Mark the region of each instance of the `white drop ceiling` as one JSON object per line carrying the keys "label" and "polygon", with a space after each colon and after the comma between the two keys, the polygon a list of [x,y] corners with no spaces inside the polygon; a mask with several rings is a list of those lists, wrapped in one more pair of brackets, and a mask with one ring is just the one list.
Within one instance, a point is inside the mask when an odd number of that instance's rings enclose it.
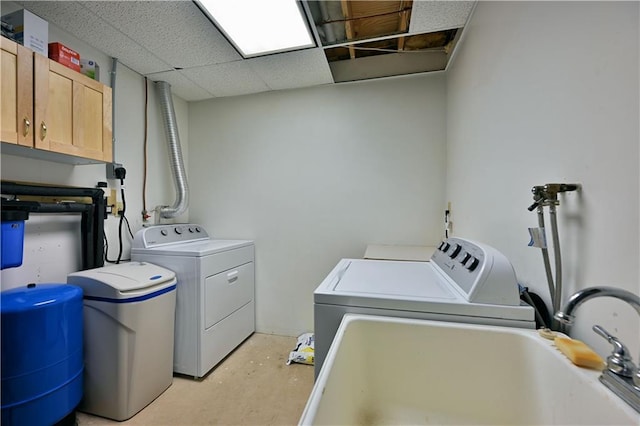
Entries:
{"label": "white drop ceiling", "polygon": [[[242,57],[191,0],[153,1],[130,1],[17,1],[17,3],[107,55],[117,58],[119,62],[154,81],[163,80],[171,84],[174,94],[188,101],[196,101],[205,99],[321,85],[334,83],[334,77],[323,47],[319,47],[247,59]],[[417,0],[413,2],[408,35],[425,33],[463,27],[473,7],[474,1],[447,1]],[[246,3],[249,14],[251,1]]]}

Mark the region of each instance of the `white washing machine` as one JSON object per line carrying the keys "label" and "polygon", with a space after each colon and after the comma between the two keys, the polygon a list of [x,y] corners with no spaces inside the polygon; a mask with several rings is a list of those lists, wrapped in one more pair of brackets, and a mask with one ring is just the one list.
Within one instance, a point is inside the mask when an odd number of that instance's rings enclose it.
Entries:
{"label": "white washing machine", "polygon": [[342,259],[317,288],[314,293],[315,353],[315,373],[317,377],[344,313],[365,314],[528,328],[535,328],[535,315],[532,307],[520,301],[518,285],[513,267],[506,257],[491,247],[465,239],[452,237],[441,243],[428,262],[351,259]]}
{"label": "white washing machine", "polygon": [[177,277],[174,348],[174,372],[199,378],[204,376],[227,355],[255,331],[254,278],[254,245],[252,241],[212,239],[201,226],[194,224],[170,224],[144,228],[136,233],[132,247],[132,260],[147,262],[162,266],[175,272]]}

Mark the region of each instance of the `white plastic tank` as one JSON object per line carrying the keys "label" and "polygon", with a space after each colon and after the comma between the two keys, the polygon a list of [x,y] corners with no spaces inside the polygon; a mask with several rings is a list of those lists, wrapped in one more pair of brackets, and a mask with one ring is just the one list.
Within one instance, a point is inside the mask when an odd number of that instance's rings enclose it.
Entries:
{"label": "white plastic tank", "polygon": [[131,262],[68,274],[67,282],[83,288],[84,343],[85,363],[84,396],[79,407],[80,411],[120,421],[131,418],[161,394],[171,385],[173,377],[173,359],[176,287],[176,277],[173,271],[146,262]]}

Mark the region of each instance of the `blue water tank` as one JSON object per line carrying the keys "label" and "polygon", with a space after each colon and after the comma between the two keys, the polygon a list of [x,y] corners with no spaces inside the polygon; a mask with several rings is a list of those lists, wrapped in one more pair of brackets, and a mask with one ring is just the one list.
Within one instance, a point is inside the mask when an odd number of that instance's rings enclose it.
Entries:
{"label": "blue water tank", "polygon": [[30,284],[26,286],[5,291],[0,294],[1,328],[1,422],[3,426],[14,425],[53,425],[74,411],[82,398],[83,382],[83,293],[81,288],[64,284]]}

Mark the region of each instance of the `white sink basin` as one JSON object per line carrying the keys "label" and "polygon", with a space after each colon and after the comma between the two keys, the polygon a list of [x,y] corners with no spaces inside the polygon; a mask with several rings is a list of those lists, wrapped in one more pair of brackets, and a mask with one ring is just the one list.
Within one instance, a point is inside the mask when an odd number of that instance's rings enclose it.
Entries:
{"label": "white sink basin", "polygon": [[359,315],[345,315],[321,370],[299,424],[354,425],[406,425],[427,424],[450,425],[470,424],[513,425],[521,424],[640,425],[640,415],[598,381],[599,372],[575,366],[548,340],[542,338],[533,330]]}

